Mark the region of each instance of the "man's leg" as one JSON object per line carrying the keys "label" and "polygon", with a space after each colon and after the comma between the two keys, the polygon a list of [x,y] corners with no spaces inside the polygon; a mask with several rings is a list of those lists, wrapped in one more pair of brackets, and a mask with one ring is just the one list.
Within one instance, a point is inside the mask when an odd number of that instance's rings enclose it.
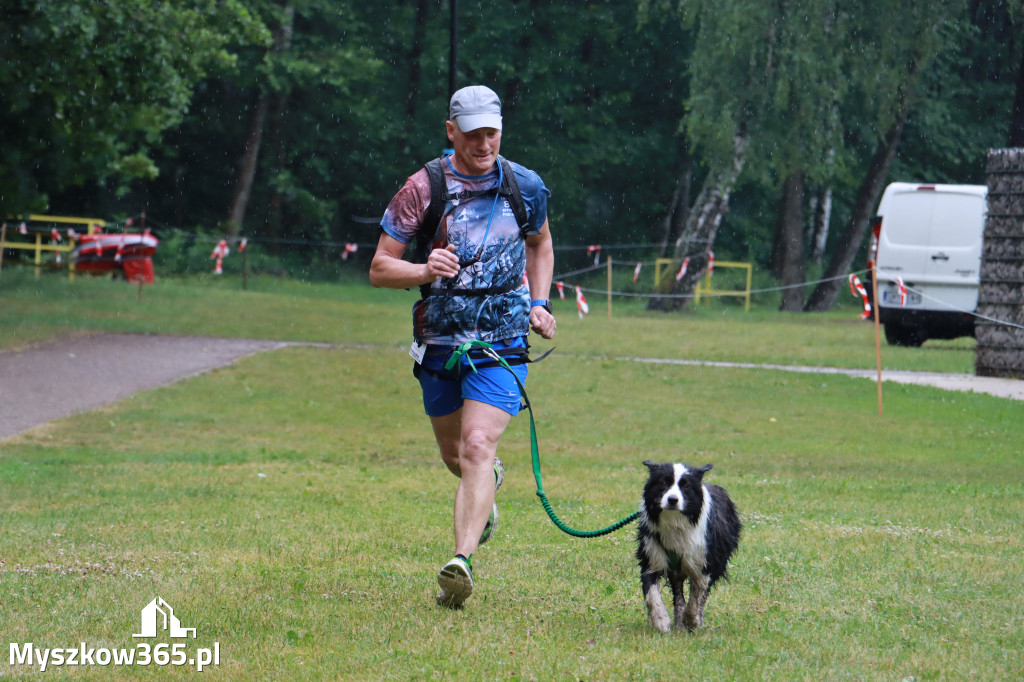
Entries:
{"label": "man's leg", "polygon": [[439,573],[438,582],[442,589],[437,598],[438,604],[452,608],[460,608],[473,591],[471,557],[480,543],[480,538],[493,510],[496,476],[494,465],[498,440],[511,419],[511,415],[501,409],[473,400],[466,400],[461,411],[461,427],[458,445],[458,460],[452,463],[445,452],[452,439],[452,430],[456,420],[432,419],[442,456],[451,471],[461,478],[456,494],[454,513],[454,527],[457,556],[448,562]]}
{"label": "man's leg", "polygon": [[[431,417],[431,422],[437,444],[443,461],[451,473],[461,479],[462,475],[462,470],[459,460],[459,453],[462,446],[462,408],[453,413],[440,417]],[[503,476],[503,470],[499,473],[496,455],[492,469],[495,490],[500,484],[500,480]],[[492,511],[488,518],[488,523],[494,522],[496,518],[496,511],[492,503]],[[485,524],[485,531],[481,536],[480,545],[484,542],[486,537],[490,535]],[[493,525],[489,528],[493,532]]]}
{"label": "man's leg", "polygon": [[430,418],[436,441],[438,445],[442,460],[451,473],[457,477],[461,478],[461,470],[459,460],[460,445],[462,437],[462,407],[453,413],[443,416]]}
{"label": "man's leg", "polygon": [[511,415],[500,408],[472,400],[466,400],[462,409],[462,425],[459,452],[459,464],[461,479],[455,498],[454,523],[456,553],[468,557],[478,548],[480,538],[491,514],[495,495],[495,476],[494,467],[498,441],[511,420]]}

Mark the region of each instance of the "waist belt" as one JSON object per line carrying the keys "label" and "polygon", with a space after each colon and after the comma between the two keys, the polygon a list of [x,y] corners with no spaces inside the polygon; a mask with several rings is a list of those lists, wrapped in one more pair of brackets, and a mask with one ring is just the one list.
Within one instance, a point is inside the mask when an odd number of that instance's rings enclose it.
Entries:
{"label": "waist belt", "polygon": [[[491,353],[495,353],[508,365],[512,366],[543,361],[555,348],[553,347],[535,359],[528,358],[529,345],[522,347],[499,349],[488,349]],[[465,353],[475,369],[484,369],[498,366],[502,363],[492,357],[483,349],[474,348]],[[461,363],[456,369],[455,374],[450,370],[435,371],[424,367],[419,363],[414,363],[414,375],[418,377],[420,372],[425,372],[432,377],[444,380],[458,381],[458,373],[461,369]],[[427,345],[425,356],[449,355],[456,351],[451,346],[431,346]]]}
{"label": "waist belt", "polygon": [[426,298],[430,296],[451,297],[459,296],[476,297],[492,296],[507,293],[521,287],[521,280],[516,280],[502,285],[483,288],[434,288],[430,285],[422,285],[420,288],[421,298]]}

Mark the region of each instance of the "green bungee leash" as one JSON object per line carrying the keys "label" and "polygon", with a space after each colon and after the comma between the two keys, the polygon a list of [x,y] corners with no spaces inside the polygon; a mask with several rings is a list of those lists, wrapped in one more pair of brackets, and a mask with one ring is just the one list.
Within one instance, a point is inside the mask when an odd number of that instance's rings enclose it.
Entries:
{"label": "green bungee leash", "polygon": [[[524,386],[507,361],[494,351],[490,344],[477,340],[472,340],[457,347],[445,365],[445,370],[451,370],[460,362],[462,357],[475,348],[481,349],[482,353],[509,371],[515,379],[525,406],[529,412],[530,420],[531,454],[533,471],[537,487],[536,493],[543,507],[554,525],[567,534],[574,537],[587,538],[597,537],[611,533],[636,520],[640,516],[638,511],[605,528],[591,531],[584,531],[571,528],[561,521],[554,512],[543,489],[541,476],[539,451],[533,410]],[[474,372],[477,371],[470,357],[469,363]]]}

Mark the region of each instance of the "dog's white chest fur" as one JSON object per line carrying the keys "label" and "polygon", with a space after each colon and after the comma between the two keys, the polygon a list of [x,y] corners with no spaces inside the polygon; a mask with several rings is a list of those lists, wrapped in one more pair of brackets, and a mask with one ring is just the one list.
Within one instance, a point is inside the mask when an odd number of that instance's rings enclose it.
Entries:
{"label": "dog's white chest fur", "polygon": [[706,543],[707,524],[711,509],[711,497],[702,485],[704,502],[696,524],[692,523],[681,511],[665,507],[664,501],[673,494],[671,489],[663,496],[661,513],[657,524],[652,523],[650,519],[644,519],[652,533],[646,543],[646,550],[651,562],[651,568],[660,571],[668,570],[670,562],[669,555],[673,554],[679,557],[684,572],[688,574],[700,574],[704,569],[707,550]]}

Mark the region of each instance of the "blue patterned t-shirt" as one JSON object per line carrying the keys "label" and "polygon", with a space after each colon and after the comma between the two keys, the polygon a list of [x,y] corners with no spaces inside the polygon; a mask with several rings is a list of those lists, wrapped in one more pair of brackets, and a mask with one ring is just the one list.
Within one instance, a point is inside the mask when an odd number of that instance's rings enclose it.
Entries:
{"label": "blue patterned t-shirt", "polygon": [[[456,345],[476,339],[490,343],[526,335],[529,330],[530,295],[524,279],[526,261],[524,240],[508,200],[493,192],[471,198],[448,200],[439,226],[424,226],[424,230],[435,231],[430,248],[456,247],[455,253],[463,263],[479,255],[479,261],[462,268],[456,278],[442,278],[431,286],[431,291],[453,288],[455,295],[432,295],[417,301],[413,308],[414,338],[427,344]],[[389,235],[405,245],[414,240],[430,201],[430,183],[427,171],[422,169],[410,177],[391,201],[381,222],[381,228]],[[547,199],[550,193],[537,173],[510,161],[527,208],[528,224],[526,234],[539,234],[547,218]],[[441,163],[449,193],[483,190],[500,186],[499,169],[483,176],[467,176],[456,172],[447,156]],[[508,292],[490,295],[457,296],[456,290],[502,288],[514,284]]]}

